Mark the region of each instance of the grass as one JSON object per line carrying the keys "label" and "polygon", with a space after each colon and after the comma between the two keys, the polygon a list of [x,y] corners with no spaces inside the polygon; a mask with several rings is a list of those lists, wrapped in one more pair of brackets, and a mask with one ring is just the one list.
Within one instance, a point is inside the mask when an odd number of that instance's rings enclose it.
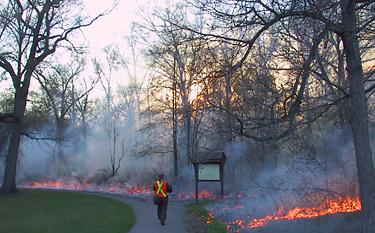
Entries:
{"label": "grass", "polygon": [[[190,212],[197,217],[203,222],[206,223],[206,222],[208,218],[208,212],[205,208],[205,205],[209,204],[212,201],[200,201],[199,203],[195,203],[189,204],[187,206],[188,211]],[[225,233],[227,232],[225,224],[219,223],[214,217],[211,222],[210,224],[206,224],[207,228],[207,233]]]}
{"label": "grass", "polygon": [[135,223],[135,215],[133,210],[129,205],[110,199],[86,194],[66,192],[60,192],[40,190],[21,190],[20,193],[13,195],[0,195],[0,232],[25,233],[124,233],[129,231]]}

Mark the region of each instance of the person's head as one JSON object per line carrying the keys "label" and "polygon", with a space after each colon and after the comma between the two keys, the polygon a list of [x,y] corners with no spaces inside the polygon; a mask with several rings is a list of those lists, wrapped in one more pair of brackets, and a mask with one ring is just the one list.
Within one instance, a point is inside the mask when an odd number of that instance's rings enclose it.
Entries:
{"label": "person's head", "polygon": [[159,174],[158,177],[159,180],[164,180],[164,174]]}

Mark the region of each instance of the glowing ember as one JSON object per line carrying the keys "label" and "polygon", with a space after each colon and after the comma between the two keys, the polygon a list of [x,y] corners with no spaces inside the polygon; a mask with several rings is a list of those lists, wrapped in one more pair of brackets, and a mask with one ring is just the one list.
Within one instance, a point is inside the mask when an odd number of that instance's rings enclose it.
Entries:
{"label": "glowing ember", "polygon": [[[213,200],[217,198],[216,197],[213,193],[206,190],[204,190],[198,193],[198,198],[203,199],[209,199]],[[183,200],[187,200],[194,199],[196,197],[195,193],[189,193],[181,192],[177,194],[177,198]]]}
{"label": "glowing ember", "polygon": [[208,214],[206,222],[206,224],[211,224],[213,221],[214,215],[213,211],[209,211]]}
{"label": "glowing ember", "polygon": [[126,191],[130,193],[149,193],[150,191],[150,189],[143,186],[135,185],[137,186],[129,187],[131,188],[126,188]]}

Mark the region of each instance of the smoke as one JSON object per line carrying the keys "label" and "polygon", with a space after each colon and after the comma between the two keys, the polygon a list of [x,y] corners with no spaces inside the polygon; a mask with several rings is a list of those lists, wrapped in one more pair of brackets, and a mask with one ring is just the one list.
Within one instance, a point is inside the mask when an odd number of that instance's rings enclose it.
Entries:
{"label": "smoke", "polygon": [[[171,170],[172,161],[169,155],[153,157],[151,156],[137,157],[136,141],[142,138],[141,133],[131,128],[126,123],[118,125],[115,144],[112,138],[108,137],[106,125],[98,123],[87,128],[85,139],[77,127],[71,127],[66,130],[64,136],[65,140],[61,142],[50,140],[35,140],[24,138],[21,144],[19,159],[17,170],[17,181],[21,182],[25,180],[42,179],[74,178],[87,180],[95,183],[112,182],[145,183],[152,181],[155,177],[161,171],[166,173]],[[42,132],[34,137],[49,137],[53,138],[52,128],[45,127]],[[120,166],[115,176],[112,176],[112,164],[114,160],[115,169]],[[116,156],[111,158],[111,153]],[[124,155],[121,161],[119,159]]]}
{"label": "smoke", "polygon": [[18,165],[17,170],[17,179],[20,180],[31,178],[43,177],[47,174],[50,174],[51,168],[53,164],[53,157],[51,157],[51,151],[53,151],[54,147],[53,143],[49,141],[42,142],[28,139],[24,139],[21,145]]}
{"label": "smoke", "polygon": [[[228,190],[227,197],[222,202],[216,203],[207,208],[214,213],[216,217],[228,223],[231,231],[252,232],[302,232],[294,229],[304,229],[303,232],[342,232],[336,230],[341,228],[345,232],[353,232],[358,223],[352,218],[348,219],[347,215],[343,214],[334,217],[330,216],[322,220],[296,220],[292,222],[270,222],[266,227],[250,229],[250,224],[252,220],[276,213],[280,211],[286,211],[298,207],[304,208],[315,207],[329,199],[358,196],[358,186],[353,142],[339,134],[332,134],[309,139],[309,143],[314,146],[295,155],[294,150],[287,150],[285,145],[279,152],[279,162],[277,168],[272,170],[266,169],[255,169],[256,164],[254,147],[243,143],[234,143],[224,148],[227,156],[226,181]],[[248,171],[253,167],[257,172]],[[328,223],[323,228],[321,222]]]}

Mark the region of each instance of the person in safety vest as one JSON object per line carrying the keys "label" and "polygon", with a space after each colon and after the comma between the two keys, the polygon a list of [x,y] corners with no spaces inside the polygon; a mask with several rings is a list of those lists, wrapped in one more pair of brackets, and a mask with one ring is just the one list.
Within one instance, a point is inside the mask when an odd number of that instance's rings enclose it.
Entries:
{"label": "person in safety vest", "polygon": [[157,214],[160,221],[162,225],[165,225],[166,216],[167,216],[168,197],[168,193],[172,193],[172,188],[170,184],[164,179],[164,174],[159,174],[158,179],[154,182],[153,186],[154,194],[158,199],[157,208]]}

